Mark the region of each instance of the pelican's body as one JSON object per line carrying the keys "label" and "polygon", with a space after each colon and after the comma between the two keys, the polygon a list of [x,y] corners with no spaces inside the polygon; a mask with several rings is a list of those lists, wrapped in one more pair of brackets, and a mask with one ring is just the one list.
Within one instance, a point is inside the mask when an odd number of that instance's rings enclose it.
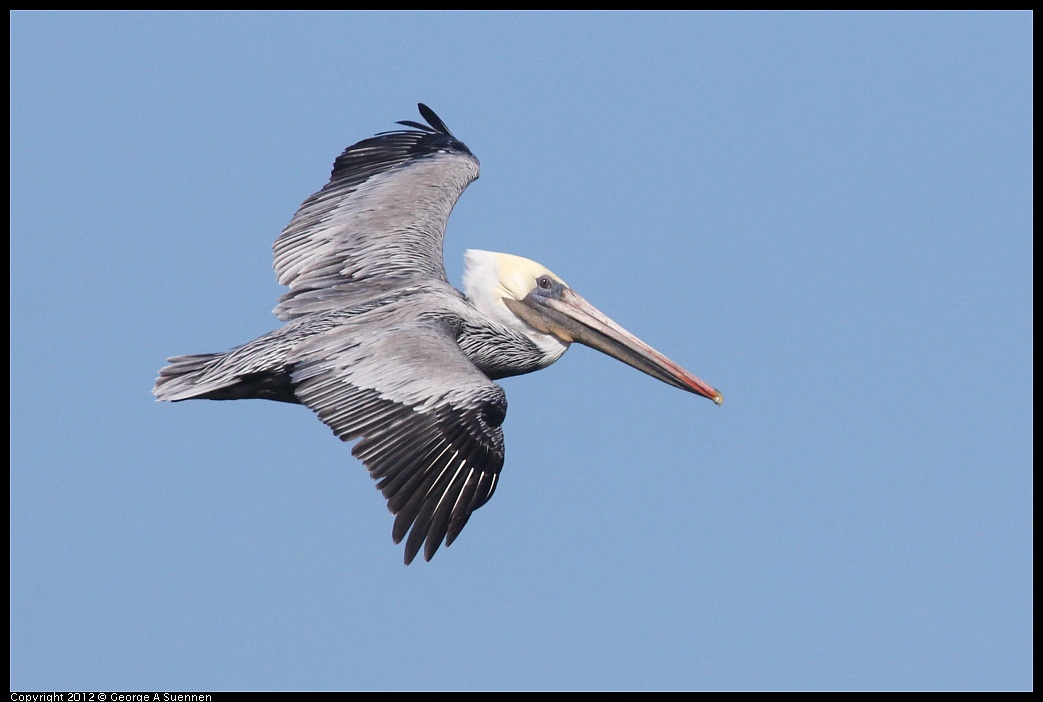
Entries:
{"label": "pelican's body", "polygon": [[410,129],[384,133],[351,146],[336,160],[330,182],[304,203],[274,245],[276,274],[290,288],[274,311],[285,326],[225,353],[173,357],[161,371],[153,392],[159,400],[216,399],[266,399],[307,405],[343,440],[359,440],[351,450],[370,470],[396,518],[392,536],[397,544],[407,534],[405,562],[410,563],[422,545],[428,561],[443,541],[450,545],[474,511],[491,498],[505,457],[501,424],[507,411],[504,390],[493,380],[539,370],[558,360],[573,340],[590,345],[672,385],[721,402],[721,394],[611,322],[543,266],[518,256],[471,250],[465,254],[464,295],[448,284],[442,260],[442,243],[446,221],[461,192],[478,176],[478,161],[433,112],[421,104],[420,111],[430,125],[401,122]]}

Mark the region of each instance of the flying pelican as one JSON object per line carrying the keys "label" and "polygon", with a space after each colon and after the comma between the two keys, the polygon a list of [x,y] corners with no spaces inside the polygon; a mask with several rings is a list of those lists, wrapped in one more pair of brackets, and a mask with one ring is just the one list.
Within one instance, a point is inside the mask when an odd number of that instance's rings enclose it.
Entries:
{"label": "flying pelican", "polygon": [[443,237],[449,215],[464,189],[479,176],[479,161],[432,110],[421,103],[418,110],[427,123],[397,122],[405,128],[381,133],[347,148],[335,161],[329,184],[305,200],[272,247],[278,283],[289,287],[274,310],[283,327],[225,353],[174,356],[160,372],[153,391],[158,401],[264,399],[306,405],[344,441],[358,440],[351,451],[367,468],[395,516],[392,536],[396,545],[407,535],[404,561],[408,565],[424,545],[424,560],[430,560],[441,544],[452,545],[473,512],[491,499],[505,458],[502,425],[507,407],[505,392],[494,380],[543,369],[559,358],[574,341],[590,346],[673,386],[722,403],[721,393],[621,328],[538,263],[513,255],[474,250],[465,252],[464,294],[449,285],[443,262]]}

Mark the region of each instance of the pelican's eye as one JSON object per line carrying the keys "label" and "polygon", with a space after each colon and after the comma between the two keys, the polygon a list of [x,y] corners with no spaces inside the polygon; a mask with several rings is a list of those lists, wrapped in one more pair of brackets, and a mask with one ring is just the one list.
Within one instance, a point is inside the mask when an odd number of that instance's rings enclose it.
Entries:
{"label": "pelican's eye", "polygon": [[536,279],[537,286],[541,289],[545,290],[549,290],[553,288],[554,283],[550,276],[543,275]]}

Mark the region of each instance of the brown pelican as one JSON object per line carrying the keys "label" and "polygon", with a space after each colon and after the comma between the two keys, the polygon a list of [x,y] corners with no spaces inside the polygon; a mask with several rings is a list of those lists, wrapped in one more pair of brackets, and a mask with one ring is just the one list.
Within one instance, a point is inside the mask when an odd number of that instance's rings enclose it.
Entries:
{"label": "brown pelican", "polygon": [[344,441],[358,440],[351,452],[366,465],[394,515],[393,538],[397,544],[407,535],[404,561],[409,565],[423,544],[425,560],[455,540],[473,512],[492,497],[504,460],[503,422],[507,405],[504,391],[494,380],[539,370],[556,361],[574,341],[591,346],[666,383],[722,404],[722,394],[614,323],[543,266],[518,256],[474,250],[466,252],[463,295],[449,284],[443,264],[443,236],[450,212],[466,187],[479,176],[479,162],[433,111],[420,103],[420,115],[429,123],[398,122],[407,129],[384,132],[349,147],[336,159],[329,183],[303,203],[273,246],[277,281],[289,287],[274,310],[283,327],[227,352],[173,357],[159,373],[153,392],[159,401],[265,399],[306,405]]}

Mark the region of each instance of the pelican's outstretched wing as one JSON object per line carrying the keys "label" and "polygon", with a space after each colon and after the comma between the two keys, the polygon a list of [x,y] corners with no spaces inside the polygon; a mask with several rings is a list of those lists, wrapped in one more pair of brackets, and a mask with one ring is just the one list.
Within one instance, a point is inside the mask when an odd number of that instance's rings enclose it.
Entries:
{"label": "pelican's outstretched wing", "polygon": [[409,565],[423,544],[425,560],[430,560],[444,539],[447,546],[457,537],[473,511],[485,504],[492,495],[505,458],[501,425],[507,408],[504,390],[481,373],[462,353],[450,328],[442,322],[411,319],[381,325],[379,335],[350,329],[317,336],[299,346],[292,376],[296,397],[311,409],[344,441],[360,439],[351,450],[367,467],[396,517],[392,533],[397,544],[407,535],[404,561]]}
{"label": "pelican's outstretched wing", "polygon": [[274,311],[283,321],[343,305],[344,295],[366,295],[374,288],[386,289],[408,283],[405,279],[446,280],[443,258],[443,238],[448,217],[464,189],[479,176],[479,162],[462,142],[454,137],[434,112],[421,103],[418,108],[430,126],[408,121],[399,123],[410,128],[382,133],[347,148],[335,161],[329,183],[303,203],[273,246],[274,266],[279,282],[290,287]]}

